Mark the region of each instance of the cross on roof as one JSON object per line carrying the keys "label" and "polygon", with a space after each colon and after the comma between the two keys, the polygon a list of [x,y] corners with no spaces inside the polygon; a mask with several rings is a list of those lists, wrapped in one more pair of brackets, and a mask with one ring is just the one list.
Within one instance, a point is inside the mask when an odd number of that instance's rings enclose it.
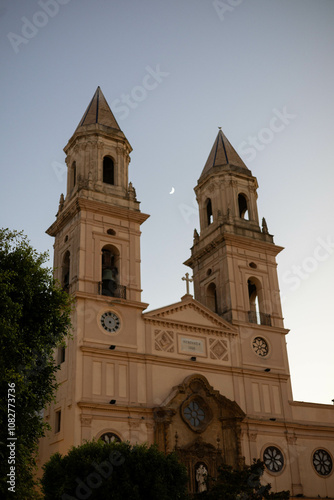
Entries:
{"label": "cross on roof", "polygon": [[186,273],[184,278],[183,276],[182,279],[184,281],[186,281],[186,290],[187,290],[186,292],[188,296],[189,294],[189,283],[194,281],[193,280],[192,278],[189,278],[189,273]]}

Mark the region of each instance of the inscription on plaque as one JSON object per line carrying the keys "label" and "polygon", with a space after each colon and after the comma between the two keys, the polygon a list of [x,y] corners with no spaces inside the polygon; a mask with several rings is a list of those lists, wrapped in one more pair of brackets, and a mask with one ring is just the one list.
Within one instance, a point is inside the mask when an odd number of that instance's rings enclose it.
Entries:
{"label": "inscription on plaque", "polygon": [[204,345],[203,340],[194,339],[181,337],[180,345],[181,349],[181,351],[187,352],[198,353],[204,353]]}

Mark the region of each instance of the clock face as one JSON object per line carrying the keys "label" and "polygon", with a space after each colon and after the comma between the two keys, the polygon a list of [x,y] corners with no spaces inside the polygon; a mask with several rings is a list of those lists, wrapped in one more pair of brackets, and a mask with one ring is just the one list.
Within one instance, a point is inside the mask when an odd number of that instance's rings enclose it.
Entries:
{"label": "clock face", "polygon": [[111,333],[116,332],[120,327],[120,320],[117,315],[109,311],[102,314],[100,319],[102,327],[107,331]]}

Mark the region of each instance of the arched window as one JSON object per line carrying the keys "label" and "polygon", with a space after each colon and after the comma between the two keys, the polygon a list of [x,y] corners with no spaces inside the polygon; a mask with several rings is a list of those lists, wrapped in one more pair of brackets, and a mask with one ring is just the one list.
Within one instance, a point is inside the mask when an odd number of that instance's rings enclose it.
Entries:
{"label": "arched window", "polygon": [[119,283],[119,253],[117,249],[110,245],[106,245],[102,250],[102,295],[111,296],[117,296],[118,287]]}
{"label": "arched window", "polygon": [[207,225],[209,225],[213,223],[213,217],[212,206],[211,199],[208,199],[206,202],[206,209]]}
{"label": "arched window", "polygon": [[113,159],[109,156],[105,156],[103,159],[103,182],[107,184],[113,185],[115,184],[114,173],[114,164]]}
{"label": "arched window", "polygon": [[64,291],[69,292],[70,276],[70,252],[66,251],[63,258],[62,271],[62,286]]}
{"label": "arched window", "polygon": [[98,438],[108,444],[115,442],[121,442],[121,441],[120,437],[116,434],[112,432],[108,432],[103,434]]}
{"label": "arched window", "polygon": [[249,220],[248,207],[247,203],[247,199],[244,194],[239,194],[238,197],[239,214],[240,218],[244,219],[245,220]]}
{"label": "arched window", "polygon": [[213,282],[209,284],[207,288],[207,307],[214,312],[216,312],[218,311],[217,302],[217,294],[215,282],[214,284]]}
{"label": "arched window", "polygon": [[71,171],[72,179],[72,188],[73,186],[73,189],[76,184],[76,162],[74,161],[72,165],[72,173]]}
{"label": "arched window", "polygon": [[255,281],[249,278],[248,283],[248,293],[249,297],[250,313],[250,322],[259,324],[261,323],[260,319],[260,315],[259,300],[257,287]]}
{"label": "arched window", "polygon": [[259,324],[270,326],[271,324],[271,319],[270,315],[265,312],[264,304],[264,300],[262,286],[261,282],[255,277],[250,277],[247,282],[248,287],[249,305],[249,322]]}

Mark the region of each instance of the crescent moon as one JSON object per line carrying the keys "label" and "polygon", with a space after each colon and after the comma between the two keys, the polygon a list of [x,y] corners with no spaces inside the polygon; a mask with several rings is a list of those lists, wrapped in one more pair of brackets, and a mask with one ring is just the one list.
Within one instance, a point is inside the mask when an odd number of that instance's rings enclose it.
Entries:
{"label": "crescent moon", "polygon": [[174,194],[175,190],[175,189],[173,186],[169,194]]}

